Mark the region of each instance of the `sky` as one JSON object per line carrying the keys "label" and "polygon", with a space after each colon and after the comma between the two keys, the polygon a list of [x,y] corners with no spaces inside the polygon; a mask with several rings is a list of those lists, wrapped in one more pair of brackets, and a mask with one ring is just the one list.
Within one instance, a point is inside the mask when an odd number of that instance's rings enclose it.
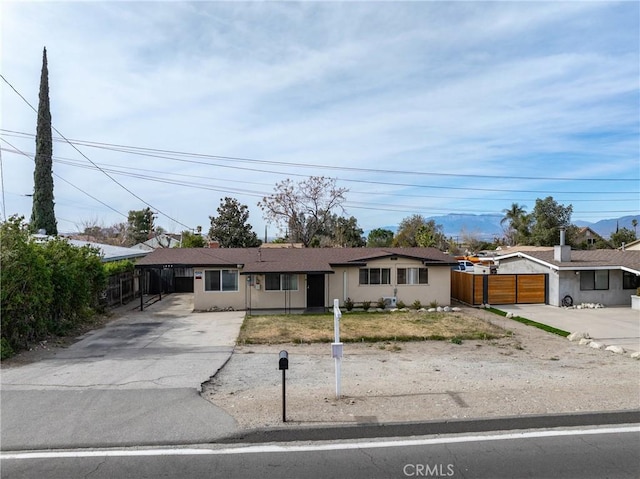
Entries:
{"label": "sky", "polygon": [[150,207],[159,214],[155,224],[176,232],[201,226],[206,232],[222,198],[230,196],[249,206],[249,220],[259,237],[277,235],[276,225],[268,225],[257,203],[287,177],[297,183],[311,176],[331,177],[348,190],[343,214],[356,217],[364,231],[396,224],[413,213],[428,217],[456,213],[500,215],[515,202],[531,212],[537,198],[554,197],[560,204],[573,206],[573,220],[592,221],[640,213],[640,3],[633,1],[495,2],[63,2],[4,1],[0,4],[1,48],[0,74],[2,173],[2,218],[16,214],[31,217],[35,140],[37,106],[43,46],[47,48],[51,111],[54,129],[54,191],[59,232],[79,231],[86,224],[110,225],[126,220],[128,211]]}

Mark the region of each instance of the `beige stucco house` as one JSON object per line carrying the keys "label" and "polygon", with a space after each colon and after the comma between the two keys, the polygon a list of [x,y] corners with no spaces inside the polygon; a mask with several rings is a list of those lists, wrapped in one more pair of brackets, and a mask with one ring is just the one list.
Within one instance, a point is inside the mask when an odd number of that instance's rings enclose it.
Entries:
{"label": "beige stucco house", "polygon": [[193,291],[195,310],[206,310],[214,308],[231,308],[241,310],[318,310],[332,307],[334,299],[339,299],[341,306],[348,297],[357,304],[369,300],[374,304],[382,297],[392,304],[398,300],[410,305],[417,299],[424,305],[434,300],[443,305],[450,303],[450,281],[451,267],[456,265],[456,260],[434,248],[244,248],[215,249],[200,248],[196,249],[157,249],[136,264],[147,276],[156,278],[155,285],[165,291]]}

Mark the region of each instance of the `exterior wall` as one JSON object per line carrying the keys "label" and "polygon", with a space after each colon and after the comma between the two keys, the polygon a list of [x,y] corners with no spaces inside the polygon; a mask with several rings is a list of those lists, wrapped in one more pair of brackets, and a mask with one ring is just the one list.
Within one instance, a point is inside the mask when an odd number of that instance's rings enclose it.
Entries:
{"label": "exterior wall", "polygon": [[560,299],[564,297],[565,294],[569,294],[573,299],[573,304],[590,303],[601,303],[606,306],[621,305],[631,305],[631,295],[635,293],[635,289],[623,289],[623,272],[620,270],[609,270],[609,290],[588,290],[584,291],[580,289],[580,275],[573,271],[561,272],[562,289]]}
{"label": "exterior wall", "polygon": [[[451,270],[449,266],[436,266],[428,267],[428,284],[410,285],[397,285],[397,268],[425,267],[420,261],[400,258],[396,260],[387,258],[368,262],[366,268],[390,268],[390,285],[359,285],[359,267],[337,267],[334,275],[328,275],[329,301],[332,305],[333,298],[339,298],[342,305],[347,297],[358,304],[364,301],[371,301],[373,307],[379,298],[396,296],[397,300],[409,305],[418,299],[423,304],[427,304],[432,301],[436,301],[442,305],[450,304],[450,278]],[[346,288],[342,285],[345,271],[347,280]]]}
{"label": "exterior wall", "polygon": [[[194,310],[207,310],[213,308],[226,308],[231,307],[234,309],[241,310],[245,309],[246,280],[245,276],[239,275],[238,282],[238,291],[234,292],[221,292],[205,291],[204,287],[205,281],[205,270],[216,270],[221,268],[205,267],[194,267]],[[226,269],[234,269],[232,268],[223,268]]]}
{"label": "exterior wall", "polygon": [[[341,306],[349,296],[354,302],[371,301],[373,306],[380,297],[395,297],[408,305],[418,299],[424,306],[435,300],[441,305],[448,305],[451,299],[450,282],[451,270],[449,266],[428,267],[428,284],[410,285],[397,285],[397,268],[424,267],[420,261],[413,261],[400,258],[393,260],[388,258],[367,263],[367,268],[390,268],[390,285],[359,285],[359,267],[338,267],[333,274],[325,274],[325,306],[329,308],[333,306],[333,298],[339,298]],[[307,299],[307,283],[305,274],[298,274],[298,291],[265,291],[265,275],[239,275],[238,292],[212,292],[204,290],[204,281],[205,271],[219,269],[208,267],[194,267],[194,310],[207,310],[215,307],[220,308],[231,307],[238,310],[250,309],[306,309]]]}
{"label": "exterior wall", "polygon": [[306,275],[302,274],[297,275],[298,290],[279,291],[265,290],[265,274],[257,275],[243,276],[244,282],[248,285],[247,306],[253,309],[297,309],[306,307]]}

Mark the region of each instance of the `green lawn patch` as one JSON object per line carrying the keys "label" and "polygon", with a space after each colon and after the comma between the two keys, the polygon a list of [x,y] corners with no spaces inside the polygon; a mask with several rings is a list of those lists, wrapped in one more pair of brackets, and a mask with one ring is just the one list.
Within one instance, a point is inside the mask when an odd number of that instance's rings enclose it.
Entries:
{"label": "green lawn patch", "polygon": [[[570,333],[566,331],[557,328],[541,323],[518,316],[515,316],[509,319],[511,319],[527,325],[535,327],[543,330],[563,337],[567,337]],[[492,312],[501,316],[506,317],[507,313],[501,310],[492,307],[487,310]]]}

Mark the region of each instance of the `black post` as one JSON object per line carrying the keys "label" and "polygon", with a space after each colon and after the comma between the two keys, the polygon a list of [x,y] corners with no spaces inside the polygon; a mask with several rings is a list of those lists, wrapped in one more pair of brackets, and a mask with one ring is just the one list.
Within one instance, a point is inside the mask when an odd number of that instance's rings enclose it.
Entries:
{"label": "black post", "polygon": [[283,422],[286,422],[286,381],[285,376],[286,370],[282,369],[282,412]]}
{"label": "black post", "polygon": [[279,369],[282,370],[282,412],[283,422],[286,422],[286,378],[285,373],[288,368],[288,352],[284,350],[279,353]]}

